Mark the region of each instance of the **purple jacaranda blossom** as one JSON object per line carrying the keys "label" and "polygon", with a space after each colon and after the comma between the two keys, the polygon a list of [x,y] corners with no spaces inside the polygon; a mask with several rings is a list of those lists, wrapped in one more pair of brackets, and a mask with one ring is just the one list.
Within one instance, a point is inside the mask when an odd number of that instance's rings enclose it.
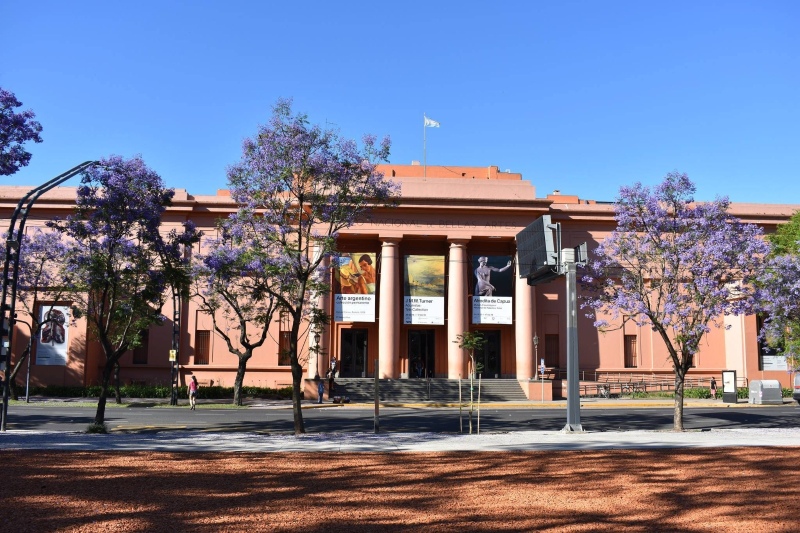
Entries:
{"label": "purple jacaranda blossom", "polygon": [[652,328],[664,342],[675,370],[676,388],[675,430],[682,430],[684,376],[692,365],[702,339],[712,326],[722,327],[724,316],[753,313],[762,295],[755,281],[762,270],[770,245],[763,240],[761,227],[743,223],[728,213],[729,205],[727,198],[718,198],[712,202],[694,202],[695,187],[685,174],[669,173],[661,184],[651,189],[640,184],[621,188],[615,208],[617,227],[594,251],[594,256],[589,262],[583,284],[588,293],[583,306],[590,308],[599,328],[620,327],[625,319]]}
{"label": "purple jacaranda blossom", "polygon": [[[301,333],[310,323],[324,321],[328,318],[314,306],[315,298],[329,290],[329,273],[325,266],[327,259],[336,249],[336,234],[358,222],[367,221],[373,207],[390,205],[399,188],[379,172],[376,165],[388,158],[391,143],[388,137],[379,142],[373,135],[365,135],[360,143],[342,137],[336,132],[310,124],[306,115],[292,113],[290,100],[280,100],[275,104],[270,122],[260,127],[256,135],[244,141],[241,160],[227,170],[232,197],[242,207],[231,219],[234,226],[226,229],[231,239],[248,239],[248,245],[264,252],[259,258],[261,268],[266,269],[274,282],[269,289],[290,324],[289,348],[293,382],[293,397],[296,433],[304,433],[300,402],[302,390],[302,365],[299,359]],[[252,261],[243,265],[247,269],[254,268]]]}
{"label": "purple jacaranda blossom", "polygon": [[252,358],[255,350],[264,344],[267,339],[274,315],[279,311],[279,300],[273,295],[280,290],[281,277],[276,275],[275,258],[279,257],[269,241],[259,238],[260,227],[256,218],[253,224],[240,223],[248,217],[235,216],[218,221],[218,228],[221,238],[206,242],[202,252],[195,255],[192,268],[193,288],[192,295],[199,305],[199,309],[211,318],[214,331],[226,342],[229,352],[237,356],[239,362],[234,383],[234,404],[242,405],[242,387],[248,361]]}
{"label": "purple jacaranda blossom", "polygon": [[160,232],[162,215],[171,202],[174,191],[165,187],[160,176],[146,166],[140,156],[128,159],[113,155],[84,171],[78,191],[75,212],[63,220],[53,220],[48,226],[69,238],[71,245],[64,258],[65,270],[73,281],[73,309],[87,320],[90,333],[100,344],[106,359],[101,378],[101,393],[95,420],[96,424],[103,425],[107,392],[112,371],[123,354],[141,343],[141,332],[163,322],[162,308],[170,288],[181,294],[188,294],[189,280],[188,263],[182,248],[198,241],[201,235],[191,223],[184,225],[182,231],[174,230],[165,235]]}
{"label": "purple jacaranda blossom", "polygon": [[[70,289],[72,282],[68,274],[63,268],[63,259],[67,253],[68,247],[57,232],[45,232],[38,228],[32,228],[22,238],[19,251],[19,267],[17,273],[16,298],[17,304],[16,323],[27,325],[29,338],[35,339],[46,324],[51,321],[50,316],[40,314],[39,307],[42,301],[55,302],[61,304],[69,303],[71,296]],[[30,343],[15,361],[10,376],[12,384],[23,363],[30,355]],[[5,261],[5,247],[0,252],[0,261]],[[7,239],[8,235],[4,233],[3,238]]]}
{"label": "purple jacaranda blossom", "polygon": [[24,144],[29,141],[37,143],[43,142],[40,136],[42,125],[36,120],[33,111],[27,110],[18,113],[14,110],[22,105],[14,94],[0,87],[0,175],[11,175],[17,172],[20,168],[28,165],[32,155],[23,148]]}
{"label": "purple jacaranda blossom", "polygon": [[760,279],[763,292],[763,296],[761,309],[765,315],[764,326],[760,334],[762,340],[775,349],[777,354],[786,356],[790,368],[796,371],[800,371],[800,257],[795,253],[786,253],[769,258],[770,259]]}

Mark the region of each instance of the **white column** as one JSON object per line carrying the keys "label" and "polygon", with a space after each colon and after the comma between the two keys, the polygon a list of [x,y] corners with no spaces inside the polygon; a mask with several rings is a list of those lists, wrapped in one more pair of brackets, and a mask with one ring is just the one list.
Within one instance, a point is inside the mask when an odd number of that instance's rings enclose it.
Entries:
{"label": "white column", "polygon": [[381,250],[379,292],[380,304],[379,308],[378,325],[379,337],[378,341],[379,351],[379,378],[399,378],[399,344],[400,322],[398,291],[399,275],[399,239],[383,239]]}
{"label": "white column", "polygon": [[725,328],[724,333],[726,370],[736,370],[737,381],[748,377],[746,359],[745,324],[745,315],[724,315],[724,322]]}
{"label": "white column", "polygon": [[466,362],[467,356],[465,350],[459,348],[456,342],[458,335],[462,334],[469,329],[467,306],[467,289],[466,282],[467,260],[466,248],[467,240],[451,240],[449,251],[449,270],[447,304],[448,315],[447,322],[448,379],[457,379],[461,377],[466,377]]}
{"label": "white column", "polygon": [[[314,336],[315,330],[309,330],[308,347],[309,345],[309,353],[307,373],[309,379],[313,379],[317,374],[324,375],[327,364],[326,358],[330,357],[329,349],[331,345],[330,338],[332,328],[328,325],[320,331],[319,352],[314,349],[317,345]],[[331,312],[330,307],[330,291],[318,295],[315,299],[315,306],[327,313]],[[323,259],[322,264],[326,271],[329,272],[330,259],[327,257]]]}

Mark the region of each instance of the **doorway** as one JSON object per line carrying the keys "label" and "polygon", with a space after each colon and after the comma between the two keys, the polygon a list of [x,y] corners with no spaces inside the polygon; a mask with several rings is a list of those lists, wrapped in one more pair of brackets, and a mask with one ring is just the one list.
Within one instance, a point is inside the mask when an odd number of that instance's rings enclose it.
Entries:
{"label": "doorway", "polygon": [[478,371],[484,379],[492,379],[501,377],[501,373],[500,356],[501,352],[500,347],[500,330],[494,330],[486,331],[481,330],[482,335],[486,341],[480,350],[476,350],[475,355],[476,366],[478,367]]}
{"label": "doorway", "polygon": [[341,332],[340,353],[339,360],[340,366],[339,377],[366,377],[368,345],[368,329],[343,329]]}
{"label": "doorway", "polygon": [[408,352],[409,374],[409,378],[416,378],[435,377],[435,330],[409,330],[408,335]]}

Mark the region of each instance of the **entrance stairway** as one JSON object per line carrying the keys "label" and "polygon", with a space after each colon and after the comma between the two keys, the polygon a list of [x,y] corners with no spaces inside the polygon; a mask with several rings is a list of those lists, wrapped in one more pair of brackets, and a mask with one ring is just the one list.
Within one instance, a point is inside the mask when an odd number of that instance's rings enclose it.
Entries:
{"label": "entrance stairway", "polygon": [[[455,403],[459,402],[459,381],[441,378],[429,379],[379,379],[379,402],[384,403]],[[480,402],[525,402],[527,399],[518,381],[514,379],[485,379],[481,381]],[[351,403],[374,403],[374,379],[366,378],[336,378],[333,396],[349,397]],[[462,402],[469,403],[469,380],[461,380],[461,388]],[[474,401],[478,399],[478,380],[475,380]]]}

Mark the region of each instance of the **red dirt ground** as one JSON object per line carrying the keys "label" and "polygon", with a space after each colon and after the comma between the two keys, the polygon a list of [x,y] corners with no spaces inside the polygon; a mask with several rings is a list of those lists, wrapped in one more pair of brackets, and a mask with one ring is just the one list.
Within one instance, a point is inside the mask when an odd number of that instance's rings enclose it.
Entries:
{"label": "red dirt ground", "polygon": [[377,531],[574,531],[789,532],[799,528],[797,506],[800,501],[800,448],[686,449],[493,453],[195,453],[0,451],[4,478],[0,488],[0,524],[5,532],[113,532],[319,531],[332,532]]}

